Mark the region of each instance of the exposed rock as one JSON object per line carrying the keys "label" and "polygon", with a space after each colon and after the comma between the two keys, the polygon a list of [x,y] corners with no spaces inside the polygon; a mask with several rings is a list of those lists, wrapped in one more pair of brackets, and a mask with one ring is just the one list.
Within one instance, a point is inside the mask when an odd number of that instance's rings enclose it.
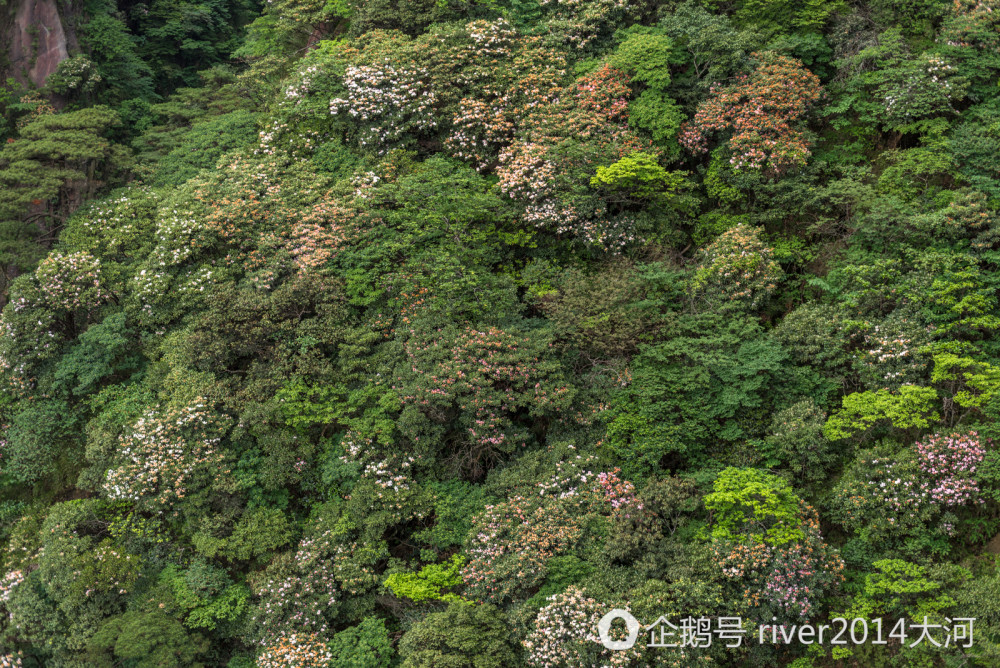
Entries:
{"label": "exposed rock", "polygon": [[9,30],[7,46],[11,75],[23,83],[30,82],[37,86],[42,86],[49,75],[56,70],[60,62],[68,57],[66,33],[56,5],[56,0],[18,0],[13,23]]}

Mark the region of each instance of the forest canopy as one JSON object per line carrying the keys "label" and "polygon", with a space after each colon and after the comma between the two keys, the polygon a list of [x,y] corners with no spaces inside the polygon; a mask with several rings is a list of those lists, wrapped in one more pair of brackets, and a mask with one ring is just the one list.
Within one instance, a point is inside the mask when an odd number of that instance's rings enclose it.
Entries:
{"label": "forest canopy", "polygon": [[[564,668],[584,666],[998,666],[1000,657],[1000,8],[994,1],[609,0],[156,0],[51,2],[68,36],[65,57],[39,85],[21,60],[0,60],[0,564],[0,665],[31,667]],[[608,649],[597,622],[613,609],[694,629],[685,644]],[[769,641],[837,618],[862,621],[884,644]],[[736,647],[707,631],[736,617],[745,636]],[[19,0],[0,1],[0,33],[17,23]]]}

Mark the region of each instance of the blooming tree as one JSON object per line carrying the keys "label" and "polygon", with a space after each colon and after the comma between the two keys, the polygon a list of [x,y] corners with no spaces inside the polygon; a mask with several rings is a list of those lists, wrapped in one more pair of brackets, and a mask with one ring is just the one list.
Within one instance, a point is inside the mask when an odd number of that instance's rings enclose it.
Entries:
{"label": "blooming tree", "polygon": [[54,252],[40,262],[35,274],[38,281],[40,293],[49,307],[71,311],[99,306],[108,296],[102,289],[101,280],[101,264],[99,259],[84,251],[68,253]]}
{"label": "blooming tree", "polygon": [[1000,48],[1000,21],[995,10],[1000,10],[992,0],[955,0],[952,4],[952,16],[945,26],[945,38],[950,46],[971,48],[995,51]]}
{"label": "blooming tree", "polygon": [[338,249],[345,242],[345,228],[352,213],[348,208],[340,206],[328,199],[315,204],[293,223],[288,233],[289,239],[287,245],[297,267],[300,272],[319,270],[336,255]]}
{"label": "blooming tree", "polygon": [[346,97],[330,100],[330,113],[334,115],[347,114],[357,121],[357,141],[363,147],[376,149],[383,153],[403,138],[431,131],[438,126],[434,111],[437,96],[429,84],[427,68],[384,62],[370,65],[350,65],[342,79],[347,91]]}
{"label": "blooming tree", "polygon": [[22,276],[12,285],[10,299],[0,318],[0,370],[5,372],[13,390],[23,391],[31,388],[34,368],[57,352],[63,343],[81,332],[110,296],[103,283],[100,259],[85,251],[65,252],[55,251],[41,261],[33,275]]}
{"label": "blooming tree", "polygon": [[283,634],[326,634],[331,630],[330,621],[336,615],[341,599],[374,585],[378,580],[372,568],[364,563],[363,556],[371,554],[371,548],[364,544],[340,542],[331,530],[327,530],[313,536],[306,536],[301,540],[295,553],[288,559],[275,561],[255,588],[255,595],[260,597],[251,621],[256,625],[256,634],[262,646],[279,641]]}
{"label": "blooming tree", "polygon": [[724,574],[739,593],[744,604],[754,611],[759,621],[770,622],[774,616],[783,622],[815,618],[820,599],[834,590],[843,580],[844,563],[840,556],[823,541],[820,533],[818,516],[813,508],[800,501],[796,530],[802,534],[800,538],[780,545],[755,537],[743,542],[717,541],[713,546],[713,551]]}
{"label": "blooming tree", "polygon": [[395,385],[404,406],[404,433],[417,444],[444,429],[460,431],[454,436],[464,444],[458,451],[468,455],[470,467],[477,470],[486,461],[501,453],[508,453],[528,442],[529,432],[517,420],[517,415],[524,410],[539,418],[557,413],[569,405],[569,389],[563,384],[557,368],[541,361],[545,346],[543,341],[494,327],[476,328],[469,326],[457,331],[413,332],[405,347],[409,363],[397,378]]}
{"label": "blooming tree", "polygon": [[118,464],[107,471],[103,487],[105,494],[111,499],[131,501],[158,510],[169,508],[191,491],[197,475],[221,465],[223,456],[219,444],[230,419],[209,410],[203,398],[198,398],[182,408],[159,407],[149,410],[119,439]]}
{"label": "blooming tree", "polygon": [[773,254],[773,250],[762,241],[759,228],[740,224],[717,237],[701,254],[701,261],[692,278],[692,292],[697,297],[706,298],[718,303],[724,308],[755,308],[775,290],[783,273]]}
{"label": "blooming tree", "polygon": [[569,48],[582,49],[590,45],[597,36],[607,31],[612,26],[618,24],[629,24],[637,18],[641,10],[641,6],[624,0],[539,0],[538,4],[552,14],[547,24],[547,29],[563,40]]}
{"label": "blooming tree", "polygon": [[25,578],[25,572],[21,569],[16,569],[6,573],[0,581],[0,602],[5,602],[9,601],[13,590],[23,582]]}
{"label": "blooming tree", "polygon": [[265,648],[257,658],[257,668],[286,668],[293,665],[299,668],[324,668],[329,665],[332,655],[318,634],[297,634],[293,633],[279,638]]}
{"label": "blooming tree", "polygon": [[635,517],[644,508],[631,482],[620,478],[618,470],[596,472],[591,468],[597,462],[592,456],[559,463],[554,474],[503,503],[487,506],[475,522],[475,527],[465,548],[470,560],[462,571],[463,579],[470,594],[498,603],[517,598],[541,583],[547,572],[547,563],[550,558],[573,548],[584,533],[584,517],[620,519]]}
{"label": "blooming tree", "polygon": [[640,238],[635,229],[635,221],[631,214],[611,211],[607,201],[597,193],[579,188],[579,183],[589,183],[596,165],[614,163],[628,155],[643,151],[655,155],[656,149],[633,133],[627,126],[629,99],[631,95],[630,78],[623,72],[607,64],[563,89],[553,102],[537,106],[525,120],[516,140],[500,153],[497,173],[501,192],[524,206],[523,220],[537,228],[608,251],[620,251],[623,246]]}
{"label": "blooming tree", "polygon": [[550,558],[571,548],[579,538],[582,530],[578,523],[563,505],[554,500],[539,502],[538,498],[518,496],[496,505],[489,505],[476,520],[473,536],[466,550],[471,559],[461,573],[469,592],[474,596],[498,603],[520,597],[542,582],[547,572],[546,563]]}
{"label": "blooming tree", "polygon": [[967,434],[955,433],[947,436],[936,434],[927,437],[914,446],[918,454],[918,464],[926,479],[921,485],[930,495],[933,500],[947,506],[963,505],[969,502],[984,503],[975,475],[978,467],[985,459],[986,450],[975,431]]}
{"label": "blooming tree", "polygon": [[692,121],[682,127],[680,143],[694,153],[707,152],[709,135],[729,131],[728,148],[731,153],[730,162],[734,169],[766,169],[777,174],[792,165],[804,164],[810,154],[806,137],[800,126],[808,110],[820,97],[822,91],[818,78],[795,59],[771,52],[751,54],[757,65],[751,74],[740,76],[732,85],[711,87],[709,99],[702,103]]}
{"label": "blooming tree", "polygon": [[[945,51],[926,51],[915,56],[902,29],[895,27],[880,34],[875,43],[840,61],[839,66],[844,76],[839,86],[843,92],[835,109],[840,112],[850,108],[865,122],[885,130],[904,131],[913,121],[956,113],[955,104],[965,97],[968,82]],[[969,51],[956,46],[952,51],[967,55]]]}
{"label": "blooming tree", "polygon": [[938,550],[947,552],[950,539],[958,535],[961,510],[986,503],[976,476],[986,457],[986,445],[975,432],[930,435],[911,446],[895,452],[879,448],[862,453],[837,486],[834,497],[834,507],[840,523],[873,544],[886,544],[908,552],[921,552],[933,545]]}
{"label": "blooming tree", "polygon": [[604,648],[596,631],[597,623],[606,611],[606,607],[576,586],[571,586],[565,591],[547,598],[548,603],[539,611],[534,621],[532,632],[521,642],[525,650],[527,664],[535,668],[559,668],[573,666],[596,665],[595,660],[606,666],[626,666],[635,658],[635,652],[610,651]]}

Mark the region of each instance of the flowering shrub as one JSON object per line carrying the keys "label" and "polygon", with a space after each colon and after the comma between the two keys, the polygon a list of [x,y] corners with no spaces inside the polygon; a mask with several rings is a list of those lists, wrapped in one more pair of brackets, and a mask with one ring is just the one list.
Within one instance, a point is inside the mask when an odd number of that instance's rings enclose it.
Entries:
{"label": "flowering shrub", "polygon": [[910,348],[912,341],[904,336],[888,336],[880,331],[880,327],[876,325],[871,332],[865,335],[865,344],[872,347],[864,351],[864,355],[872,357],[875,364],[881,364],[891,360],[898,360],[911,356]]}
{"label": "flowering shrub", "polygon": [[153,250],[150,259],[161,266],[172,266],[182,264],[210,243],[203,222],[192,212],[179,213],[175,210],[169,212],[164,211],[157,220],[156,238],[157,244]]}
{"label": "flowering shrub", "polygon": [[[532,204],[541,203],[553,193],[553,183],[557,170],[556,164],[545,159],[548,148],[545,144],[531,142],[519,142],[500,155],[501,167],[498,171],[500,189],[508,196]],[[554,202],[550,207],[555,207]]]}
{"label": "flowering shrub", "polygon": [[326,668],[333,657],[318,634],[293,634],[282,636],[266,647],[257,658],[257,668],[288,668],[292,666],[299,668]]}
{"label": "flowering shrub", "polygon": [[918,464],[922,472],[932,482],[923,484],[929,487],[930,497],[935,501],[947,506],[960,505],[973,501],[984,504],[975,476],[978,466],[985,458],[986,450],[975,431],[967,434],[931,435],[915,445],[918,456]]}
{"label": "flowering shrub", "polygon": [[413,477],[412,466],[418,461],[419,457],[397,454],[384,454],[383,449],[377,446],[373,438],[365,437],[353,430],[348,430],[341,442],[346,454],[339,458],[346,464],[356,464],[361,473],[361,484],[371,489],[370,499],[379,509],[401,514],[395,515],[402,521],[404,516],[409,510],[409,502],[417,493]]}
{"label": "flowering shrub", "polygon": [[732,131],[727,145],[732,154],[730,162],[734,170],[766,168],[775,174],[795,164],[804,164],[810,154],[805,134],[798,126],[811,106],[822,95],[819,79],[795,59],[771,52],[751,54],[758,64],[752,74],[739,76],[734,84],[723,87],[713,86],[710,91],[710,98],[701,104],[691,122],[682,126],[680,143],[694,153],[707,151],[708,136],[717,132]]}
{"label": "flowering shrub", "polygon": [[721,308],[755,308],[775,290],[783,274],[780,266],[774,258],[772,249],[764,244],[760,237],[760,229],[741,224],[719,235],[702,253],[699,265],[692,278],[692,290],[695,295],[715,300]]}
{"label": "flowering shrub", "polygon": [[[620,122],[626,120],[628,109],[628,99],[631,95],[630,78],[626,73],[609,65],[604,65],[595,71],[580,78],[575,85],[576,107],[583,112],[588,112],[604,116],[607,120]],[[580,129],[591,128],[585,123],[581,123]]]}
{"label": "flowering shrub", "polygon": [[[476,97],[464,97],[458,101],[456,110],[450,117],[451,127],[444,144],[453,156],[473,163],[478,171],[486,171],[493,168],[500,150],[513,140],[520,112],[531,99],[539,95],[538,88],[541,82],[537,80],[525,86],[535,71],[545,72],[552,69],[553,55],[534,47],[535,39],[519,37],[506,20],[500,18],[493,21],[472,21],[465,26],[466,37],[455,54],[465,66],[461,80],[478,83],[473,92],[463,87],[464,94],[472,92]],[[509,67],[512,59],[520,60],[514,67]]]}
{"label": "flowering shrub", "polygon": [[870,327],[864,332],[863,344],[855,353],[855,367],[866,386],[873,388],[894,388],[921,381],[925,376],[928,365],[925,355],[921,354],[920,349],[927,343],[928,335],[926,331],[919,323],[902,319],[888,319]]}
{"label": "flowering shrub", "polygon": [[335,617],[342,599],[374,586],[378,583],[378,578],[364,557],[372,553],[371,547],[356,543],[344,544],[337,541],[332,531],[327,530],[318,535],[302,538],[296,551],[290,558],[272,565],[253,592],[260,598],[251,620],[256,626],[256,634],[261,644],[267,644],[287,633],[304,633],[325,635],[330,629],[329,621]]}
{"label": "flowering shrub", "polygon": [[770,605],[780,609],[787,614],[807,617],[815,604],[810,598],[810,587],[807,583],[807,578],[816,574],[817,569],[826,570],[827,564],[817,564],[802,546],[797,545],[791,548],[779,550],[780,554],[764,588],[764,598]]}
{"label": "flowering shrub", "polygon": [[453,156],[472,163],[479,172],[487,171],[497,159],[501,149],[512,141],[515,129],[515,121],[507,106],[508,96],[504,95],[489,101],[477,99],[462,99],[459,104],[459,111],[452,120],[452,131],[445,140],[445,144]]}
{"label": "flowering shrub", "polygon": [[4,308],[0,321],[0,366],[6,378],[9,390],[24,395],[34,387],[36,367],[55,354],[65,339],[63,329],[51,310],[32,306],[42,299],[36,284],[30,281],[30,277],[26,277],[21,281],[16,282],[12,291],[11,300]]}
{"label": "flowering shrub", "polygon": [[587,182],[593,175],[595,164],[609,164],[637,151],[656,152],[651,146],[642,142],[627,126],[628,102],[631,91],[629,76],[619,70],[605,65],[563,89],[554,101],[536,106],[522,124],[518,138],[500,153],[497,173],[501,192],[525,206],[524,221],[537,227],[611,251],[620,251],[622,247],[640,238],[635,229],[635,222],[629,214],[612,214],[606,201],[592,192],[581,192],[578,183]]}
{"label": "flowering shrub", "polygon": [[792,623],[801,618],[815,618],[817,604],[822,597],[828,594],[843,581],[844,562],[837,553],[826,545],[820,534],[818,516],[813,508],[800,501],[798,520],[802,534],[800,539],[780,545],[773,545],[761,540],[739,543],[718,540],[712,548],[723,573],[738,590],[744,604],[757,613],[759,621],[770,622],[773,616]]}
{"label": "flowering shrub", "polygon": [[580,536],[582,530],[576,520],[558,500],[540,501],[535,498],[515,497],[503,503],[488,506],[476,520],[466,552],[471,558],[461,573],[470,595],[499,603],[521,596],[540,584],[545,577],[547,560],[572,547]]}
{"label": "flowering shrub", "polygon": [[[173,309],[163,307],[169,304],[175,307],[178,295],[167,296],[172,287],[181,288],[197,269],[193,265],[204,251],[216,242],[211,217],[207,221],[194,211],[162,207],[157,211],[151,249],[143,262],[132,268],[131,285],[131,294],[142,320],[157,318],[169,319],[165,314]],[[180,273],[179,286],[174,282]]]}
{"label": "flowering shrub", "polygon": [[537,4],[550,11],[551,16],[546,23],[547,29],[564,40],[568,47],[575,49],[583,49],[592,43],[596,37],[609,30],[611,26],[630,23],[636,19],[641,11],[640,5],[622,0],[539,0]]}
{"label": "flowering shrub", "polygon": [[434,130],[438,124],[434,114],[435,92],[430,88],[427,69],[384,62],[380,64],[348,66],[343,82],[347,90],[347,98],[334,98],[330,103],[330,113],[334,115],[347,114],[357,121],[357,140],[361,147],[374,148],[382,154],[405,137],[411,137]]}
{"label": "flowering shrub", "polygon": [[999,20],[995,10],[999,9],[992,0],[953,0],[952,5],[953,16],[944,25],[944,38],[948,46],[996,51],[1000,46],[1000,31],[996,30]]}
{"label": "flowering shrub", "polygon": [[362,149],[382,154],[425,137],[441,137],[452,155],[474,162],[480,170],[490,170],[500,149],[512,139],[517,119],[560,86],[566,72],[566,56],[537,37],[520,36],[503,17],[488,21],[476,20],[464,24],[440,24],[419,37],[410,38],[392,31],[373,30],[351,43],[326,43],[305,57],[302,65],[286,84],[276,118],[262,131],[259,153],[276,156],[278,151],[299,152],[316,148],[325,136],[345,134]]}
{"label": "flowering shrub", "polygon": [[290,83],[285,87],[283,104],[290,102],[293,105],[300,105],[308,96],[313,86],[313,79],[322,72],[317,65],[309,65],[300,70]]}
{"label": "flowering shrub", "polygon": [[157,213],[153,245],[144,262],[131,269],[131,300],[137,320],[144,325],[168,323],[187,307],[204,302],[204,295],[234,276],[247,276],[258,289],[271,290],[286,278],[301,279],[306,274],[319,274],[344,244],[348,225],[355,212],[347,203],[330,195],[328,179],[315,173],[310,163],[284,155],[277,158],[256,158],[242,151],[226,155],[212,172],[203,172],[185,187],[191,189],[192,207],[183,209],[164,206]]}
{"label": "flowering shrub", "polygon": [[121,278],[117,275],[121,270],[120,265],[132,264],[146,257],[155,230],[157,209],[163,200],[158,192],[147,186],[129,186],[108,197],[81,208],[70,220],[61,238],[68,247],[86,251],[101,260],[101,279],[106,282],[109,277],[117,283]]}
{"label": "flowering shrub", "polygon": [[71,311],[95,307],[101,304],[107,297],[101,287],[101,261],[84,251],[68,253],[54,252],[40,262],[35,273],[41,295],[49,308]]}
{"label": "flowering shrub", "polygon": [[210,412],[200,398],[190,405],[179,409],[157,407],[147,411],[119,441],[118,465],[107,472],[103,488],[109,498],[126,500],[147,505],[152,509],[161,510],[171,506],[191,491],[190,487],[197,473],[221,465],[223,455],[218,446],[228,423],[228,418]]}
{"label": "flowering shrub", "polygon": [[411,481],[407,474],[408,470],[415,461],[414,457],[401,457],[398,462],[382,461],[373,462],[366,465],[362,472],[362,477],[371,478],[377,487],[397,492],[409,489]]}
{"label": "flowering shrub", "polygon": [[921,115],[928,115],[950,111],[953,103],[964,97],[964,89],[956,84],[957,68],[948,61],[936,55],[924,54],[909,63],[896,78],[886,83],[879,92],[883,95],[885,116],[899,123],[915,120]]}
{"label": "flowering shrub", "polygon": [[955,113],[954,104],[965,97],[967,82],[955,65],[940,52],[925,52],[914,56],[907,39],[899,28],[892,28],[880,34],[874,44],[841,61],[841,71],[854,75],[842,84],[849,93],[842,104],[850,106],[865,116],[867,121],[886,129],[899,130],[916,120]]}
{"label": "flowering shrub", "polygon": [[102,80],[96,64],[84,55],[79,54],[61,61],[55,71],[46,78],[46,87],[53,92],[67,97],[78,93],[83,94],[92,92]]}
{"label": "flowering shrub", "polygon": [[[491,171],[497,167],[501,154],[514,141],[518,131],[532,113],[556,102],[562,91],[568,65],[565,54],[546,46],[538,37],[515,37],[504,19],[491,22],[471,22],[466,26],[473,43],[465,57],[472,63],[466,77],[483,82],[472,98],[465,92],[451,118],[451,130],[444,143],[454,156],[473,163],[480,172]],[[485,59],[479,49],[479,43],[491,44]]]}
{"label": "flowering shrub", "polygon": [[536,485],[540,497],[553,497],[583,513],[593,512],[600,513],[607,513],[607,506],[610,505],[612,515],[619,516],[624,519],[630,519],[633,514],[644,508],[636,493],[635,487],[630,481],[619,478],[620,469],[595,473],[587,467],[596,461],[594,457],[588,456],[568,465],[562,462],[557,463],[557,471],[549,480],[540,482]]}
{"label": "flowering shrub", "polygon": [[465,27],[473,43],[477,55],[489,57],[507,57],[511,55],[511,50],[518,38],[517,32],[505,18],[499,18],[492,21],[480,20],[469,22]]}
{"label": "flowering shrub", "polygon": [[911,446],[894,453],[885,449],[875,449],[860,455],[835,489],[834,504],[840,523],[870,542],[904,546],[906,550],[915,552],[927,549],[931,546],[940,551],[948,551],[948,539],[957,534],[957,518],[951,511],[960,507],[986,503],[975,476],[986,457],[986,448],[974,431],[965,434],[931,435]]}
{"label": "flowering shrub", "polygon": [[5,602],[9,601],[13,590],[25,580],[25,573],[20,569],[16,569],[5,574],[0,581],[0,601]]}
{"label": "flowering shrub", "polygon": [[[578,188],[592,173],[594,164],[609,164],[630,153],[649,148],[627,126],[631,81],[621,70],[605,65],[573,82],[566,82],[567,57],[538,37],[519,36],[505,19],[455,25],[442,25],[415,39],[375,30],[356,43],[327,46],[314,53],[286,87],[280,118],[262,133],[262,145],[271,156],[280,148],[294,153],[300,145],[316,146],[315,100],[327,95],[330,116],[340,120],[323,128],[330,134],[347,133],[363,148],[382,154],[424,137],[438,137],[452,156],[471,162],[480,172],[497,171],[502,191],[525,206],[525,223],[614,252],[639,238],[634,217],[610,210],[603,200]],[[552,3],[576,13],[602,6],[629,9],[616,2]]]}
{"label": "flowering shrub", "polygon": [[894,458],[871,454],[859,458],[859,463],[869,466],[867,480],[856,480],[841,492],[847,502],[848,508],[871,509],[873,515],[882,515],[880,520],[865,513],[857,518],[853,512],[848,512],[848,522],[861,528],[872,522],[886,522],[890,525],[901,525],[911,518],[926,512],[928,503],[946,506],[962,505],[970,502],[983,503],[975,476],[979,464],[983,462],[986,452],[975,431],[967,434],[935,435],[929,436]]}
{"label": "flowering shrub", "polygon": [[[255,593],[263,599],[258,612],[253,619],[260,622],[273,634],[279,627],[324,633],[329,630],[326,614],[335,612],[338,600],[336,586],[331,567],[325,563],[313,563],[309,553],[300,548],[295,557],[296,571],[281,580],[269,579]],[[268,635],[261,639],[262,644]]]}
{"label": "flowering shrub", "polygon": [[[605,64],[600,68],[558,91],[549,102],[534,104],[522,127],[522,137],[501,155],[500,186],[504,193],[517,200],[530,197],[531,189],[522,187],[521,179],[524,175],[516,171],[510,174],[506,164],[523,164],[525,159],[519,155],[525,151],[529,154],[540,151],[556,156],[553,150],[564,139],[574,139],[582,141],[593,140],[596,144],[590,148],[591,153],[606,148],[613,143],[638,143],[626,126],[628,102],[631,92],[629,77],[623,72]],[[619,148],[614,156],[621,157],[630,151]],[[569,166],[573,163],[564,156],[559,161]]]}
{"label": "flowering shrub", "polygon": [[964,238],[973,237],[971,247],[975,253],[987,251],[995,247],[998,225],[996,212],[989,207],[987,194],[969,189],[958,192],[953,200],[943,209],[939,211],[942,227],[934,229],[944,235],[956,238]]}
{"label": "flowering shrub", "polygon": [[990,96],[995,83],[993,74],[1000,59],[1000,10],[994,0],[953,0],[951,17],[946,17],[942,24],[938,40],[948,46],[945,51],[956,59],[959,71],[971,81],[970,92],[980,99],[985,99]]}
{"label": "flowering shrub", "polygon": [[[329,183],[324,177],[317,175],[309,162],[283,154],[276,157],[260,158],[236,151],[223,157],[214,172],[203,175],[193,182],[195,199],[205,210],[196,220],[177,226],[166,227],[163,222],[157,236],[163,249],[153,252],[169,254],[161,259],[174,264],[192,256],[194,252],[220,240],[232,250],[226,264],[238,266],[254,251],[269,247],[268,242],[275,237],[285,243],[318,225],[327,228],[334,237],[349,214],[341,203],[328,196]],[[304,225],[299,234],[291,233],[295,225]],[[301,255],[308,255],[308,247],[296,251]]]}
{"label": "flowering shrub", "polygon": [[539,610],[533,624],[533,629],[522,643],[526,653],[526,663],[536,668],[558,668],[589,665],[626,666],[634,657],[634,652],[613,651],[604,649],[597,632],[597,623],[608,608],[589,596],[577,586],[570,586],[566,591],[547,597],[549,603]]}
{"label": "flowering shrub", "polygon": [[106,540],[86,554],[82,560],[83,566],[80,574],[79,583],[87,585],[83,595],[89,597],[101,592],[127,594],[142,574],[142,558],[116,548],[111,541]]}
{"label": "flowering shrub", "polygon": [[518,412],[525,411],[537,418],[559,412],[569,404],[569,389],[562,384],[556,367],[542,362],[544,343],[490,326],[482,329],[467,327],[459,331],[413,332],[405,347],[409,369],[397,378],[394,387],[399,393],[404,407],[404,433],[417,444],[422,437],[426,440],[428,423],[438,425],[437,433],[445,426],[456,431],[456,438],[465,443],[470,465],[475,468],[500,453],[508,453],[528,442],[528,430],[515,421]]}
{"label": "flowering shrub", "polygon": [[293,223],[290,233],[289,250],[300,272],[320,269],[335,256],[338,249],[344,242],[346,221],[351,214],[349,210],[337,206],[326,200],[316,204]]}
{"label": "flowering shrub", "polygon": [[558,464],[554,474],[501,504],[488,505],[476,519],[465,550],[470,559],[461,573],[470,594],[499,603],[516,598],[539,584],[546,576],[548,559],[574,547],[583,534],[584,516],[598,516],[625,519],[635,516],[643,507],[631,482],[620,479],[617,470],[594,473],[590,468],[593,457],[579,457]]}
{"label": "flowering shrub", "polygon": [[[282,167],[288,167],[288,161],[282,159],[260,160],[240,153],[223,157],[212,177],[196,183],[195,198],[208,208],[203,222],[192,221],[191,235],[186,244],[195,248],[201,247],[211,239],[211,235],[200,231],[201,227],[243,250],[259,240],[263,231],[272,231],[276,226],[275,211],[280,208],[282,192]],[[173,259],[179,240],[184,239],[187,229],[166,227],[156,236]],[[225,190],[215,187],[220,179],[225,179]]]}
{"label": "flowering shrub", "polygon": [[927,493],[927,483],[922,478],[921,471],[910,451],[903,451],[902,456],[894,457],[886,452],[870,451],[859,456],[856,461],[856,473],[847,475],[837,487],[836,498],[842,514],[840,520],[848,529],[871,534],[909,532],[928,522],[935,513]]}

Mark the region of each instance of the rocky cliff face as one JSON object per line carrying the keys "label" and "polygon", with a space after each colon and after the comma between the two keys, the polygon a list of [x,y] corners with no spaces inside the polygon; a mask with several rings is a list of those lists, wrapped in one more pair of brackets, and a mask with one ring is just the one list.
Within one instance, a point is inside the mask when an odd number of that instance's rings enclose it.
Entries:
{"label": "rocky cliff face", "polygon": [[9,25],[3,40],[0,44],[6,44],[7,56],[10,74],[23,83],[30,82],[37,86],[43,85],[47,76],[56,70],[60,62],[68,57],[67,34],[58,10],[56,0],[15,0],[12,20]]}

